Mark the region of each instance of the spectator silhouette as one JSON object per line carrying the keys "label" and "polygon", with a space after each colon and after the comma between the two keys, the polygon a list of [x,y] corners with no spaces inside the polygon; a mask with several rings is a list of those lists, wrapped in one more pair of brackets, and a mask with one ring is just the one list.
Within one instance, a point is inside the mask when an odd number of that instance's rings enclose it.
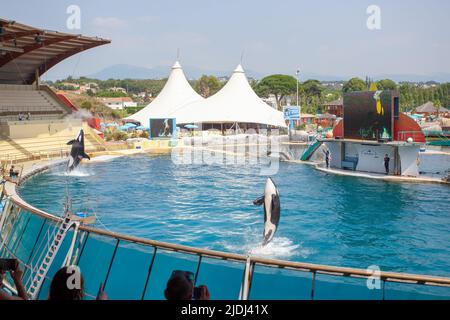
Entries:
{"label": "spectator silhouette", "polygon": [[[81,273],[79,268],[75,266],[70,266],[61,268],[54,276],[50,286],[49,300],[58,301],[81,300],[85,297],[84,287],[84,279]],[[97,300],[107,300],[107,296],[103,289],[103,285],[101,285],[97,298]]]}
{"label": "spectator silhouette", "polygon": [[[198,288],[194,288],[194,276],[192,272],[186,271],[175,270],[169,279],[164,293],[167,300],[173,301],[180,300],[191,300],[195,298],[198,300],[210,300],[210,294],[208,288],[204,285],[199,286]],[[199,292],[198,297],[194,297],[194,291],[196,290]]]}
{"label": "spectator silhouette", "polygon": [[6,271],[7,270],[0,270],[0,300],[28,300],[28,295],[27,297],[26,291],[23,285],[21,280],[23,272],[20,268],[18,261],[16,261],[16,266],[14,270],[9,270],[10,275],[14,282],[17,291],[17,295],[14,295],[10,294],[4,290],[4,285],[3,281]]}
{"label": "spectator silhouette", "polygon": [[19,172],[13,169],[15,168],[14,165],[12,165],[9,171],[9,175],[11,179],[12,178],[18,177],[19,173]]}

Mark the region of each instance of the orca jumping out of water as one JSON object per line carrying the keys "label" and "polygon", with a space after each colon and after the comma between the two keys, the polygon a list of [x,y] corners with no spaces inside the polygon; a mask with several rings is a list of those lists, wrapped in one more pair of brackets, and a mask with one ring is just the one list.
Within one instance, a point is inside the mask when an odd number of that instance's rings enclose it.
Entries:
{"label": "orca jumping out of water", "polygon": [[83,129],[81,129],[77,138],[72,140],[67,143],[67,145],[72,145],[68,164],[67,169],[68,172],[70,172],[76,168],[79,164],[83,158],[89,159],[90,161],[90,157],[85,153],[84,138],[84,134]]}
{"label": "orca jumping out of water", "polygon": [[278,190],[272,179],[268,178],[266,182],[265,187],[264,195],[260,198],[257,199],[252,203],[259,206],[264,204],[264,221],[263,246],[267,244],[272,240],[277,229],[280,218],[280,202]]}

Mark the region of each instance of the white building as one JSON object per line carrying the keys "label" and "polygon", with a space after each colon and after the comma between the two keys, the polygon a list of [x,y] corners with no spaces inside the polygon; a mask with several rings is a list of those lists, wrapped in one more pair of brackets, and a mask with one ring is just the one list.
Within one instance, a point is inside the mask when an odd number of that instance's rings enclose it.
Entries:
{"label": "white building", "polygon": [[114,110],[121,110],[128,107],[136,107],[137,103],[133,101],[130,97],[118,97],[116,98],[101,98],[102,103],[106,106]]}

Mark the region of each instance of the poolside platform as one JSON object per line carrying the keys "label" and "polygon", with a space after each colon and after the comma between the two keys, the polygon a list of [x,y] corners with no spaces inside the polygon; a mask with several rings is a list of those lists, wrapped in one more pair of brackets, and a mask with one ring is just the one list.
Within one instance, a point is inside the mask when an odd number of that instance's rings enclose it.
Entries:
{"label": "poolside platform", "polygon": [[326,173],[347,176],[372,179],[381,180],[392,182],[399,182],[422,183],[431,183],[450,184],[449,182],[446,182],[441,179],[432,177],[413,177],[394,175],[387,175],[375,173],[363,172],[354,171],[338,169],[334,168],[327,168],[322,164],[315,164],[314,168],[318,170]]}

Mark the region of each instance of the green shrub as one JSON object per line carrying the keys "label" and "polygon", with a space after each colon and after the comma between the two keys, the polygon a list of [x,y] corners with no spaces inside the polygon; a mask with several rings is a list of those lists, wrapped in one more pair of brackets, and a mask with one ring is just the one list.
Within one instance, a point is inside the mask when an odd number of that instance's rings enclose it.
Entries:
{"label": "green shrub", "polygon": [[123,141],[127,139],[128,138],[128,134],[122,131],[116,130],[118,131],[114,131],[112,136],[113,138],[113,140],[118,141]]}
{"label": "green shrub", "polygon": [[148,131],[142,131],[142,133],[140,135],[141,138],[145,138],[148,139],[149,138],[149,134]]}

